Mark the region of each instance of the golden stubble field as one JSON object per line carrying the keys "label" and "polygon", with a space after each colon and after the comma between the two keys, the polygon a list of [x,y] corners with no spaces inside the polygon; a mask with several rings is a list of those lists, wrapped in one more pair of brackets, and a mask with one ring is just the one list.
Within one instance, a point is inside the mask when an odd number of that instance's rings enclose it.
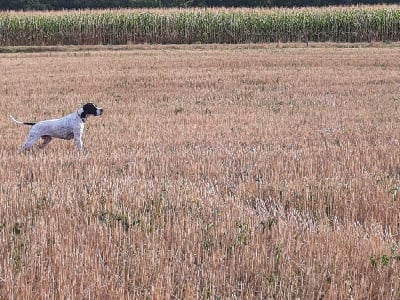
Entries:
{"label": "golden stubble field", "polygon": [[[399,247],[400,197],[400,63],[400,47],[340,48],[335,47],[281,48],[277,45],[198,46],[136,46],[106,50],[100,47],[56,52],[1,54],[0,98],[1,162],[0,185],[0,298],[39,299],[169,299],[276,298],[325,299],[398,298],[400,294],[400,251]],[[89,119],[83,137],[85,151],[79,155],[73,142],[56,140],[43,150],[36,147],[19,156],[16,151],[25,141],[29,127],[15,125],[8,116],[28,121],[57,117],[73,111],[89,100],[106,109],[103,116]]]}

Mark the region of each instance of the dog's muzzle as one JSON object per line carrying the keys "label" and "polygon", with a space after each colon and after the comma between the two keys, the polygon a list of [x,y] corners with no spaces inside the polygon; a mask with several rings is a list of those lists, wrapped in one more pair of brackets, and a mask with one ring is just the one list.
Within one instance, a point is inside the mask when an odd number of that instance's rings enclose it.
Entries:
{"label": "dog's muzzle", "polygon": [[98,116],[103,114],[103,109],[101,108],[97,108],[96,115]]}

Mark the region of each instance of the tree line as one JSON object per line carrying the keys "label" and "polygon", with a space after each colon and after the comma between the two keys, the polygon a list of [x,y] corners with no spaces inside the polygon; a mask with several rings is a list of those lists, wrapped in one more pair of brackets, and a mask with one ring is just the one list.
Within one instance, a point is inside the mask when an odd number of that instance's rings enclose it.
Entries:
{"label": "tree line", "polygon": [[398,0],[390,0],[384,1],[380,0],[0,0],[0,10],[50,10],[73,9],[81,9],[90,8],[94,9],[107,8],[157,8],[180,7],[292,7],[315,6],[344,5],[394,3],[398,3]]}

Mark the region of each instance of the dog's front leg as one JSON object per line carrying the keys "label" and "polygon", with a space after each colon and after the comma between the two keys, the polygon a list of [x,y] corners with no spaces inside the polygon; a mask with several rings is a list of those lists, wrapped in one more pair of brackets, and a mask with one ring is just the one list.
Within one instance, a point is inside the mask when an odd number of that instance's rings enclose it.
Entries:
{"label": "dog's front leg", "polygon": [[77,146],[79,150],[82,150],[83,146],[82,137],[83,128],[79,128],[75,130],[74,135],[74,139]]}
{"label": "dog's front leg", "polygon": [[75,138],[74,136],[75,142],[79,150],[82,150],[83,146],[83,143],[80,135],[79,138],[77,135]]}

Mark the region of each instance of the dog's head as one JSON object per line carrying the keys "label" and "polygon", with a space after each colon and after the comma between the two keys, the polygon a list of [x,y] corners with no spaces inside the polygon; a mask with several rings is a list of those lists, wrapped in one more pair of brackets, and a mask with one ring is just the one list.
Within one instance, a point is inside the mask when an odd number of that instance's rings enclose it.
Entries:
{"label": "dog's head", "polygon": [[102,115],[103,111],[103,109],[95,106],[93,103],[87,103],[81,107],[78,111],[78,112],[80,116],[83,120],[90,115],[97,116],[98,116]]}

